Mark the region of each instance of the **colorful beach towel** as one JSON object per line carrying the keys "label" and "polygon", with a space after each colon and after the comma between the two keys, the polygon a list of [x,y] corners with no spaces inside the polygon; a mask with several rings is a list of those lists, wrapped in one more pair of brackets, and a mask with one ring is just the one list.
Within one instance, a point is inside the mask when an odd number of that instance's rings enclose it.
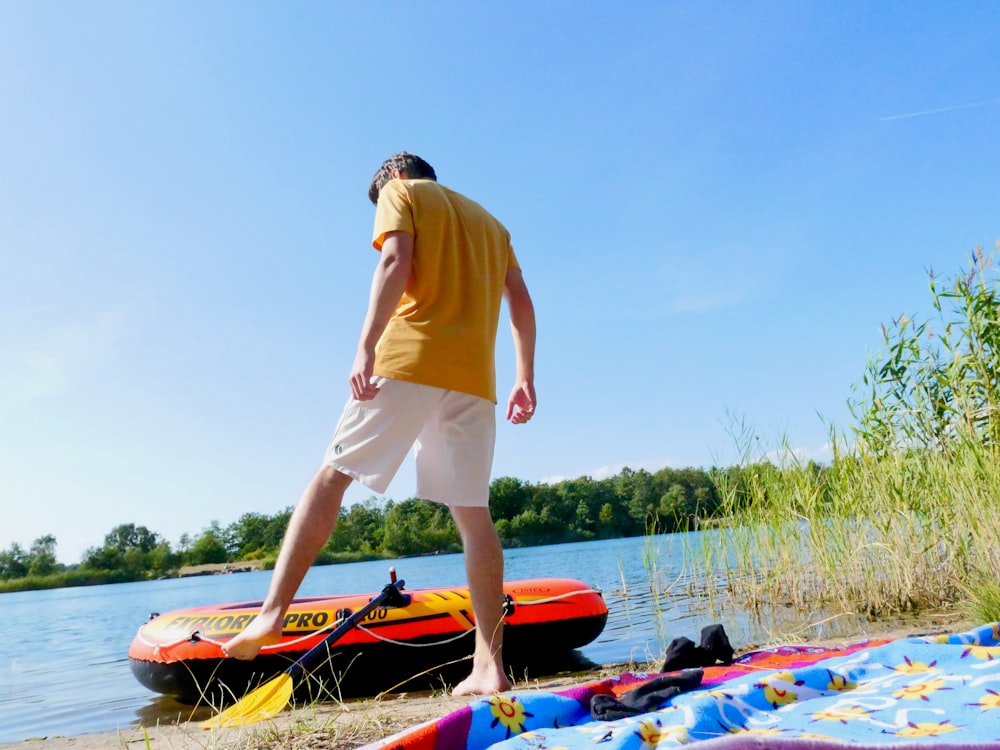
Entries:
{"label": "colorful beach towel", "polygon": [[992,623],[960,634],[862,642],[842,649],[788,646],[748,653],[726,667],[705,667],[700,686],[675,696],[653,712],[611,721],[593,721],[589,703],[596,694],[620,696],[658,676],[630,673],[559,692],[523,691],[485,698],[451,714],[368,746],[365,750],[556,750],[647,750],[696,744],[699,750],[722,748],[925,748],[1000,748],[1000,623]]}

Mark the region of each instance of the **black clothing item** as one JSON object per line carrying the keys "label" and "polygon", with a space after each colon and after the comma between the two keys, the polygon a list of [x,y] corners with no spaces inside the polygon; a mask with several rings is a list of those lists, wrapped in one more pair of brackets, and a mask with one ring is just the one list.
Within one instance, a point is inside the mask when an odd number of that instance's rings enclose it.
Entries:
{"label": "black clothing item", "polygon": [[591,701],[591,717],[597,720],[614,720],[645,713],[655,710],[668,700],[676,695],[694,688],[700,685],[703,675],[702,669],[692,669],[677,673],[658,676],[631,691],[625,693],[618,698],[604,694],[595,695]]}
{"label": "black clothing item", "polygon": [[704,671],[699,667],[713,666],[719,662],[726,665],[732,663],[734,650],[721,624],[703,627],[701,634],[701,643],[697,646],[689,639],[683,636],[675,639],[668,646],[662,669],[663,674],[624,694],[619,698],[604,694],[594,696],[591,701],[591,717],[598,720],[613,720],[649,712],[658,708],[674,696],[700,686]]}
{"label": "black clothing item", "polygon": [[661,672],[668,672],[696,667],[713,666],[718,662],[727,665],[732,663],[734,650],[722,625],[714,624],[703,628],[701,632],[701,643],[698,647],[688,638],[680,637],[673,640],[668,646]]}

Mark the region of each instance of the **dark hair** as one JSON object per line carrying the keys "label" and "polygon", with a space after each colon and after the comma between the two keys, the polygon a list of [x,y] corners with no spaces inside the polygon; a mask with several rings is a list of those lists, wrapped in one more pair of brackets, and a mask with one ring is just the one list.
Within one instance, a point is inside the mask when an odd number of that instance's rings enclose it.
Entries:
{"label": "dark hair", "polygon": [[428,179],[436,181],[437,177],[433,167],[423,159],[418,156],[404,151],[389,157],[380,167],[371,181],[368,195],[372,203],[376,205],[382,188],[391,178],[392,170],[397,169],[411,179]]}

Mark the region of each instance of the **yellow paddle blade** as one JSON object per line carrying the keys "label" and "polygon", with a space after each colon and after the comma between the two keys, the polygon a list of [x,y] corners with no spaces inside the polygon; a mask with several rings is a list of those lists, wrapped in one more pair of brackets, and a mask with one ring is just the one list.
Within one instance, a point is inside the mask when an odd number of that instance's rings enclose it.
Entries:
{"label": "yellow paddle blade", "polygon": [[246,695],[237,702],[215,716],[200,723],[203,729],[244,726],[272,718],[280,713],[287,707],[293,691],[293,680],[287,672],[282,674],[257,688]]}

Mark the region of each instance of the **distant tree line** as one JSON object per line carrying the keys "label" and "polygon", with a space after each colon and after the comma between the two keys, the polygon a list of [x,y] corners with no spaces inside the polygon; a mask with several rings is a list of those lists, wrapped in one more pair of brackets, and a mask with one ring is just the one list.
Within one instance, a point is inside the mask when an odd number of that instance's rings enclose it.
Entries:
{"label": "distant tree line", "polygon": [[[728,488],[739,484],[746,469],[662,469],[655,472],[627,469],[606,480],[583,477],[551,484],[532,484],[512,477],[497,478],[490,485],[490,509],[505,548],[643,535],[650,532],[687,531],[718,515],[721,506],[716,484],[719,472],[725,474]],[[145,527],[129,523],[117,526],[106,535],[102,546],[89,548],[78,565],[64,566],[55,560],[56,540],[51,534],[39,538],[26,550],[16,543],[0,553],[0,591],[140,580],[174,575],[181,567],[259,559],[272,566],[292,512],[291,506],[274,515],[247,513],[224,528],[214,520],[195,537],[183,535],[174,549],[163,537]],[[461,551],[460,539],[446,507],[414,499],[381,502],[372,498],[341,509],[338,523],[316,562],[321,564]]]}

